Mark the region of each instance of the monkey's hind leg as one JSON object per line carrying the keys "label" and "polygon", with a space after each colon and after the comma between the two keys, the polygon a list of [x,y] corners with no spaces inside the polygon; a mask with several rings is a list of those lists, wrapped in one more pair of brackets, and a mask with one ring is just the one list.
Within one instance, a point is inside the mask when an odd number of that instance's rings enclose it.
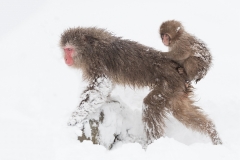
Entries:
{"label": "monkey's hind leg", "polygon": [[187,127],[205,134],[210,136],[211,139],[213,144],[216,145],[222,144],[222,142],[215,128],[215,126],[211,120],[205,115],[199,107],[193,105],[194,102],[186,95],[188,94],[178,92],[176,96],[171,100],[171,108],[170,108],[174,117],[177,119]]}
{"label": "monkey's hind leg", "polygon": [[159,89],[153,89],[144,99],[143,110],[143,114],[142,118],[148,142],[149,143],[153,142],[154,140],[159,138],[163,136],[164,134],[164,129],[165,125],[164,118],[166,118],[167,110],[165,106],[166,100],[161,93],[161,90]]}

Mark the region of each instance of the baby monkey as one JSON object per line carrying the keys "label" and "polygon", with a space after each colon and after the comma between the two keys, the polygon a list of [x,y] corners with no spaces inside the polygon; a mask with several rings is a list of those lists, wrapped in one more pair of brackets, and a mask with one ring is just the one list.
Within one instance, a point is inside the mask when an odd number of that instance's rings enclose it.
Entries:
{"label": "baby monkey", "polygon": [[169,52],[161,52],[161,55],[165,58],[170,59],[178,63],[179,64],[178,71],[178,72],[183,75],[187,75],[184,77],[186,80],[186,86],[188,86],[189,82],[194,81],[197,83],[199,81],[206,75],[212,63],[212,57],[205,43],[194,36],[185,31],[183,26],[182,25],[179,21],[172,20],[168,20],[170,21],[163,22],[160,27],[160,30],[159,30],[162,41],[165,46],[169,47]]}

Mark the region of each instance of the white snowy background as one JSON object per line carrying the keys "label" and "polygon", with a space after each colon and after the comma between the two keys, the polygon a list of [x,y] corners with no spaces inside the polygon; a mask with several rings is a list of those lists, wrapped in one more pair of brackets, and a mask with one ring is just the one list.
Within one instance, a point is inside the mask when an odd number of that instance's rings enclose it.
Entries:
{"label": "white snowy background", "polygon": [[[115,0],[65,0],[44,0],[40,1],[34,0],[0,0],[0,109],[0,160],[77,160],[81,159],[112,160],[124,159],[129,160],[161,159],[168,160],[195,160],[202,159],[235,160],[240,159],[240,73],[240,53],[239,49],[240,25],[240,6],[238,0],[200,0],[196,1],[188,0],[169,0],[165,1],[157,0]],[[207,76],[196,85],[195,96],[197,102],[215,123],[223,143],[222,147],[212,145],[208,137],[187,129],[170,115],[167,121],[166,136],[155,141],[145,150],[137,143],[120,144],[110,151],[99,145],[93,145],[89,140],[81,143],[77,140],[76,127],[66,126],[69,118],[78,105],[80,95],[87,83],[82,81],[80,71],[72,69],[65,65],[61,51],[58,45],[61,34],[66,28],[80,26],[86,27],[93,26],[105,28],[124,38],[133,40],[163,51],[167,50],[161,43],[158,33],[158,28],[162,22],[171,19],[175,19],[182,22],[186,30],[206,42],[214,58],[214,64]],[[141,110],[142,100],[149,90],[147,88],[134,90],[130,88],[117,87],[113,92],[113,96],[117,96],[132,110]]]}

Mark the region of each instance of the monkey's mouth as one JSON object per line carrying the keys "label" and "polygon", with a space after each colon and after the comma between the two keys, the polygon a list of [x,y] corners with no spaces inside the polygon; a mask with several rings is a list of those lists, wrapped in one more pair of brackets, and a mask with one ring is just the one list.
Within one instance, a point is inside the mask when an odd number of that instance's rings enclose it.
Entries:
{"label": "monkey's mouth", "polygon": [[72,66],[74,63],[73,56],[74,58],[75,51],[73,47],[69,46],[66,46],[63,48],[64,54],[65,63],[69,66]]}
{"label": "monkey's mouth", "polygon": [[68,66],[72,66],[74,63],[73,59],[71,58],[73,57],[69,57],[65,56],[64,60],[65,58],[65,62]]}

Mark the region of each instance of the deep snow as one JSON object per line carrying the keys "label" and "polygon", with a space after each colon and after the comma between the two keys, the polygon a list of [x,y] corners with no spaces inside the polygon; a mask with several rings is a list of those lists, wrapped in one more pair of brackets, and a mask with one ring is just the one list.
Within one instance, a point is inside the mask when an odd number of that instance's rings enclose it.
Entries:
{"label": "deep snow", "polygon": [[[1,26],[4,26],[0,35],[1,56],[0,61],[0,129],[0,159],[16,159],[20,160],[27,159],[52,159],[60,160],[71,159],[112,159],[162,159],[166,160],[181,159],[213,159],[236,160],[240,159],[240,129],[239,125],[240,119],[240,98],[238,92],[240,88],[239,56],[240,16],[239,5],[236,0],[230,0],[210,1],[170,0],[166,2],[157,0],[144,1],[142,0],[136,1],[120,0],[122,1],[72,0],[65,1],[61,0],[42,1],[37,7],[30,0],[5,2],[1,0]],[[61,51],[58,45],[61,33],[69,27],[80,26],[86,27],[93,26],[105,28],[124,38],[130,39],[160,50],[167,50],[161,43],[158,33],[158,28],[161,23],[169,19],[180,20],[188,31],[207,43],[214,58],[214,64],[207,76],[196,85],[195,93],[197,102],[216,124],[217,129],[224,144],[220,146],[212,145],[209,138],[187,129],[170,115],[167,121],[166,136],[157,140],[145,150],[137,143],[118,144],[110,152],[104,146],[94,145],[89,140],[81,143],[77,140],[78,129],[67,125],[69,118],[78,105],[81,93],[88,84],[82,81],[80,71],[68,68],[64,63]],[[149,92],[147,88],[134,90],[128,87],[124,88],[117,86],[111,96],[120,98],[130,110],[141,110],[143,97]]]}

